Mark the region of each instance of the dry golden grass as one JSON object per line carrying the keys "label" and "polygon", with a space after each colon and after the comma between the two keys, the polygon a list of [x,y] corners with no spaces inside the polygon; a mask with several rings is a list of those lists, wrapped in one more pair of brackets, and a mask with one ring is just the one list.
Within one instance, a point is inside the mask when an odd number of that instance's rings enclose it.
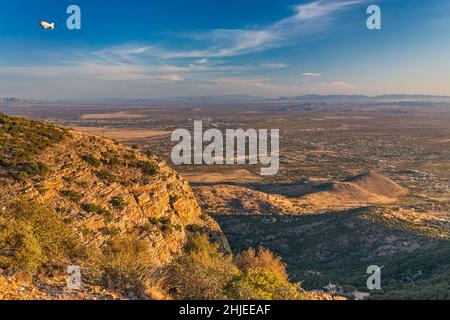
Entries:
{"label": "dry golden grass", "polygon": [[247,170],[243,169],[239,169],[235,170],[231,170],[223,172],[215,172],[209,173],[201,172],[187,173],[183,174],[184,178],[193,183],[225,183],[232,182],[237,183],[254,182],[261,181],[261,177]]}
{"label": "dry golden grass", "polygon": [[80,116],[80,119],[141,119],[146,118],[146,116],[141,114],[137,114],[125,112],[115,112],[111,113],[104,113],[88,114],[84,114]]}
{"label": "dry golden grass", "polygon": [[133,130],[127,129],[121,129],[105,127],[92,127],[72,126],[71,129],[81,132],[96,135],[101,136],[119,141],[125,141],[130,140],[151,138],[151,137],[168,135],[171,133],[167,131],[150,130],[134,129]]}

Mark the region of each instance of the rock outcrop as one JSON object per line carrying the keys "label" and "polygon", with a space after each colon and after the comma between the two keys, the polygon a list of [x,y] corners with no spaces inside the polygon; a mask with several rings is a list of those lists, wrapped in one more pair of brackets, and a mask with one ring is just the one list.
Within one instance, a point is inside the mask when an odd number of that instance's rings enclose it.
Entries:
{"label": "rock outcrop", "polygon": [[[171,262],[174,258],[183,254],[185,245],[192,233],[205,233],[221,245],[224,251],[229,250],[226,239],[219,226],[213,219],[202,212],[188,183],[164,162],[154,155],[101,137],[70,131],[39,122],[0,115],[0,218],[8,214],[16,201],[37,201],[60,216],[80,237],[85,248],[101,248],[113,239],[136,240],[145,242],[149,249],[148,253],[155,268],[162,267]],[[4,272],[4,277],[11,277],[16,270],[12,269]],[[11,246],[0,237],[0,245]],[[11,282],[4,278],[4,284]],[[0,264],[0,268],[9,268]]]}

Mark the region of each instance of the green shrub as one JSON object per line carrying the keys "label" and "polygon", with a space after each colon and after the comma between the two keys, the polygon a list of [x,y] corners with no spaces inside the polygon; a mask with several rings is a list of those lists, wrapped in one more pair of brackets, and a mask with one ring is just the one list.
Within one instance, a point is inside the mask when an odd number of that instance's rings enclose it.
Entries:
{"label": "green shrub", "polygon": [[120,164],[120,160],[119,159],[116,155],[113,150],[109,150],[105,152],[102,152],[101,155],[102,155],[101,162],[110,166],[116,166]]}
{"label": "green shrub", "polygon": [[234,262],[241,272],[233,280],[227,287],[227,291],[231,299],[246,300],[292,300],[305,299],[306,295],[302,292],[299,284],[290,283],[285,264],[281,262],[281,258],[275,255],[267,249],[261,247],[257,250],[250,248],[240,253],[234,258]]}
{"label": "green shrub", "polygon": [[39,194],[43,195],[50,189],[46,188],[38,187],[36,189],[39,193]]}
{"label": "green shrub", "polygon": [[70,183],[71,183],[75,180],[71,177],[64,177],[62,178],[65,182]]}
{"label": "green shrub", "polygon": [[159,219],[155,217],[151,217],[150,219],[149,217],[149,223],[154,226],[155,226],[165,233],[169,233],[173,231],[173,230],[177,228],[178,227],[174,226],[170,217],[163,217],[159,218]]}
{"label": "green shrub", "polygon": [[293,284],[279,276],[279,275],[269,270],[261,268],[251,269],[236,276],[233,280],[227,287],[227,291],[230,298],[240,300],[300,300],[305,298],[305,295],[302,293],[298,284]]}
{"label": "green shrub", "polygon": [[141,169],[141,170],[145,175],[152,176],[158,173],[159,169],[159,167],[155,165],[148,161],[140,161],[137,163],[137,167]]}
{"label": "green shrub", "polygon": [[78,203],[82,200],[83,196],[82,194],[73,190],[65,190],[61,191],[61,193],[63,196],[76,203]]}
{"label": "green shrub", "polygon": [[115,196],[117,197],[113,197],[110,202],[113,207],[121,211],[123,211],[127,206],[127,204],[123,198],[119,196]]}
{"label": "green shrub", "polygon": [[31,162],[23,165],[25,170],[29,176],[46,176],[51,171],[49,167],[45,164],[41,162]]}
{"label": "green shrub", "polygon": [[19,181],[25,182],[28,181],[29,177],[29,176],[26,171],[19,171],[16,175],[16,179]]}
{"label": "green shrub", "polygon": [[112,174],[105,170],[101,170],[101,171],[96,172],[96,176],[100,179],[107,183],[112,183],[116,181],[116,179]]}
{"label": "green shrub", "polygon": [[115,236],[119,235],[120,231],[117,227],[104,227],[102,230],[104,234],[111,236]]}
{"label": "green shrub", "polygon": [[177,195],[171,195],[170,198],[170,205],[172,206],[179,200],[179,196]]}
{"label": "green shrub", "polygon": [[82,257],[84,252],[80,239],[70,225],[66,224],[62,217],[39,202],[22,200],[11,205],[0,223],[0,262],[2,266],[11,269],[15,269],[19,268],[34,271],[38,268],[47,264],[57,261],[70,261]]}
{"label": "green shrub", "polygon": [[33,229],[31,225],[22,221],[18,221],[14,219],[6,219],[0,216],[0,267],[10,269],[20,269],[34,271],[45,262],[45,257],[42,251],[38,240],[33,233]]}
{"label": "green shrub", "polygon": [[251,300],[272,300],[305,299],[306,295],[302,291],[299,284],[290,283],[285,269],[285,265],[281,263],[280,258],[265,249],[260,249],[256,251],[252,249],[242,253],[235,259],[237,265],[233,263],[232,257],[222,253],[218,244],[211,243],[207,235],[203,233],[197,233],[189,241],[185,248],[186,254],[173,261],[168,268],[168,286],[172,294],[179,299],[228,299]]}
{"label": "green shrub", "polygon": [[96,168],[100,167],[101,163],[95,156],[91,155],[85,155],[81,158],[87,163],[93,167]]}
{"label": "green shrub", "polygon": [[92,213],[103,214],[107,216],[108,216],[112,213],[109,210],[98,205],[90,203],[86,203],[88,204],[84,204],[81,206],[83,210],[87,211],[88,213]]}
{"label": "green shrub", "polygon": [[203,234],[198,234],[191,238],[186,247],[186,254],[175,260],[168,268],[168,286],[172,294],[179,299],[227,299],[226,286],[240,271],[233,265],[231,257],[227,256],[220,252],[218,244],[211,243],[207,235]]}
{"label": "green shrub", "polygon": [[191,224],[186,227],[187,231],[191,232],[192,233],[198,233],[203,231],[203,227],[199,225],[195,224]]}
{"label": "green shrub", "polygon": [[20,181],[28,181],[29,178],[39,176],[39,177],[43,177],[47,176],[50,172],[51,171],[49,167],[45,164],[41,162],[31,162],[27,163],[23,163],[17,164],[13,170],[13,171],[17,171],[15,174],[15,178]]}

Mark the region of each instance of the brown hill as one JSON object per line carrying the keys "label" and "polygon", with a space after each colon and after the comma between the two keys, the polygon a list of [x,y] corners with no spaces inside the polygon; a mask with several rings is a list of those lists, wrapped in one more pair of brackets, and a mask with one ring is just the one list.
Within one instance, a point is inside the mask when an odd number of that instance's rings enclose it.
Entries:
{"label": "brown hill", "polygon": [[306,195],[298,200],[301,205],[308,210],[329,210],[364,206],[372,204],[386,204],[395,202],[400,197],[406,195],[408,191],[390,179],[374,172],[371,172],[358,175],[344,181],[335,183],[325,186],[324,190],[322,191]]}
{"label": "brown hill", "polygon": [[372,193],[382,195],[388,195],[391,197],[395,198],[403,196],[407,194],[408,190],[404,188],[390,179],[378,173],[374,172],[368,172],[370,173],[365,173],[352,177],[345,182],[351,183],[364,189]]}
{"label": "brown hill", "polygon": [[408,191],[390,179],[374,172],[370,172],[355,176],[341,182],[331,183],[317,187],[316,191],[298,198],[269,194],[240,186],[226,185],[204,186],[195,187],[194,191],[199,202],[206,211],[212,214],[246,214],[250,215],[273,214],[277,215],[313,213],[325,210],[331,211],[366,206],[373,204],[387,204],[395,202],[400,197],[406,195]]}

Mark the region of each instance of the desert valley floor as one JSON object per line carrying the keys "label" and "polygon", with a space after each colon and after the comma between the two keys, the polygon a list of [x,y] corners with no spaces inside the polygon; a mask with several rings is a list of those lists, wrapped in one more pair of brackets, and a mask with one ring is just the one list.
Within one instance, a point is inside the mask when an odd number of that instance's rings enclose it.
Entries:
{"label": "desert valley floor", "polygon": [[[308,289],[319,289],[331,282],[337,284],[343,291],[366,290],[366,268],[371,265],[383,266],[383,289],[372,294],[373,298],[449,297],[450,265],[450,104],[437,102],[381,101],[373,102],[224,101],[156,102],[150,105],[118,105],[18,104],[0,106],[0,112],[48,121],[84,132],[103,136],[150,151],[163,159],[189,181],[203,210],[217,220],[235,251],[251,247],[264,246],[282,256],[292,277]],[[203,127],[220,129],[235,128],[280,128],[280,174],[270,177],[259,176],[259,166],[173,165],[170,158],[171,149],[176,143],[170,141],[171,131],[180,128],[192,129],[194,120],[203,120]]]}

